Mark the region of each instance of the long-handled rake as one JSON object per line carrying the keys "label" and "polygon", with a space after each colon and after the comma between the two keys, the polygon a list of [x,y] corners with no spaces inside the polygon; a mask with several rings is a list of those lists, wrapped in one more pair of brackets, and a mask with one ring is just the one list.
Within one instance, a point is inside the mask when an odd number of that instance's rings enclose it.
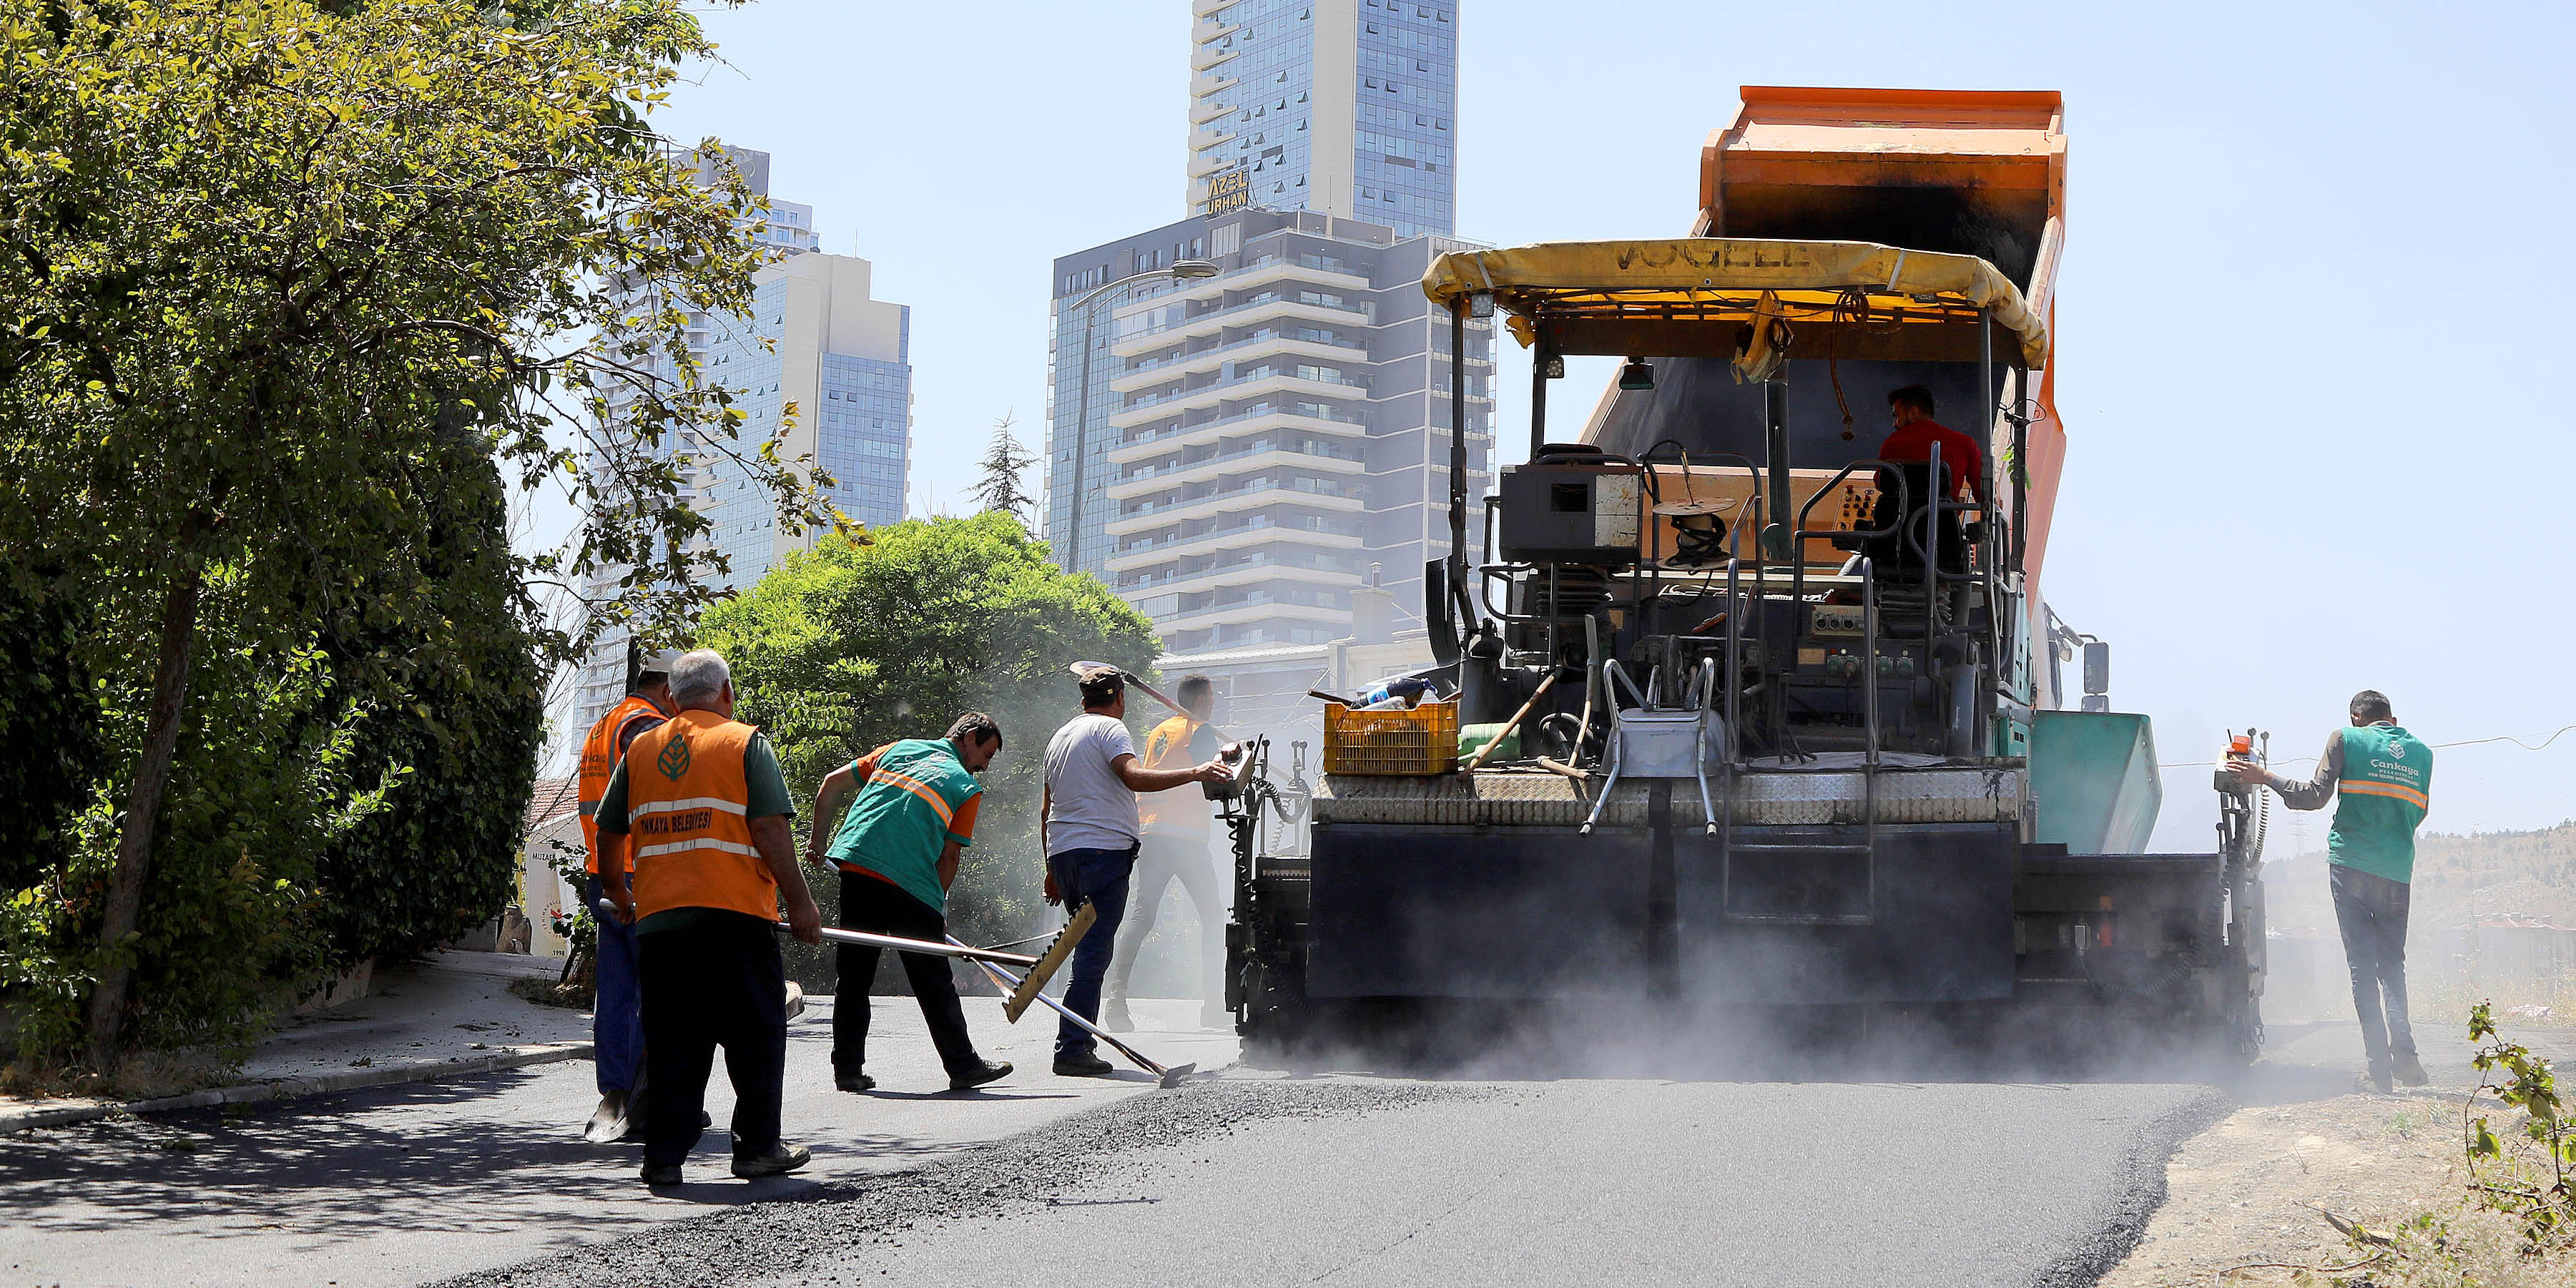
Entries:
{"label": "long-handled rake", "polygon": [[[970,958],[1001,986],[1011,989],[1014,997],[1031,996],[1071,1022],[1112,1047],[1129,1060],[1155,1077],[1159,1088],[1168,1089],[1176,1087],[1197,1068],[1194,1062],[1167,1067],[1152,1060],[1051,997],[1037,991],[1027,981],[980,957]],[[1088,928],[1087,918],[1093,909],[1086,902],[1076,916],[1076,923]],[[1070,924],[1058,944],[1071,944],[1080,938]],[[952,936],[948,942],[958,947],[966,947]]]}

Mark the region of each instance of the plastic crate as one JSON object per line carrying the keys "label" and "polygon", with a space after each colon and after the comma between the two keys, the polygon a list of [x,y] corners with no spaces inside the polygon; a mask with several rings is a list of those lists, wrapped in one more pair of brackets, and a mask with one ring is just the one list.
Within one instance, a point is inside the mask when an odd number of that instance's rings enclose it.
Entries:
{"label": "plastic crate", "polygon": [[1329,775],[1430,776],[1452,772],[1458,763],[1459,728],[1456,704],[1449,702],[1428,702],[1408,710],[1360,711],[1335,702],[1324,707],[1323,769]]}

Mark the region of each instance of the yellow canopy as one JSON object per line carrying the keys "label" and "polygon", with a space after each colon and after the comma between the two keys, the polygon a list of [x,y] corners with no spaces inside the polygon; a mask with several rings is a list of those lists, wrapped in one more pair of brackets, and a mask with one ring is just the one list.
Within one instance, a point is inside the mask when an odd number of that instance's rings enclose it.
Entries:
{"label": "yellow canopy", "polygon": [[1797,356],[1905,360],[1974,360],[1978,352],[1975,323],[1982,308],[1999,330],[1997,356],[2005,359],[2016,342],[2027,367],[2042,367],[2048,354],[2048,330],[2009,278],[1980,257],[1903,249],[1863,242],[1690,238],[1647,241],[1566,242],[1444,254],[1434,261],[1422,279],[1425,295],[1445,308],[1458,298],[1489,290],[1524,347],[1544,335],[1549,352],[1622,356],[1733,356],[1738,328],[1749,320],[1767,291],[1796,330],[1811,322],[1831,322],[1830,336],[1801,336]]}

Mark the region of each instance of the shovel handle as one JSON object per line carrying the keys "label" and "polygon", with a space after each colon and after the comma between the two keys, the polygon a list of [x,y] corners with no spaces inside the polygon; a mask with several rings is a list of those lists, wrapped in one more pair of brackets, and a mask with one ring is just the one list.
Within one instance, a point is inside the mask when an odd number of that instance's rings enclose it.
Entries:
{"label": "shovel handle", "polygon": [[[977,961],[981,964],[998,963],[1026,968],[1034,966],[1038,959],[1027,955],[977,948],[952,940],[944,942],[911,939],[826,926],[819,931],[824,939],[831,942]],[[774,928],[782,932],[790,930],[788,922],[773,922]]]}
{"label": "shovel handle", "polygon": [[1461,772],[1471,774],[1490,757],[1503,740],[1511,736],[1534,707],[1556,684],[1557,676],[1553,671],[1540,685],[1490,742],[1483,747]]}

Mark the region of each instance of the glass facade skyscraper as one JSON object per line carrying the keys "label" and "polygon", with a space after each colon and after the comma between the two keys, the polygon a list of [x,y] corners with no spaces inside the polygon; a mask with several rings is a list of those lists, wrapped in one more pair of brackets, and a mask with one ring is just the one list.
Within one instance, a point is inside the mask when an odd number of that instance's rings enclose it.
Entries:
{"label": "glass facade skyscraper", "polygon": [[[808,455],[834,483],[823,491],[845,514],[868,525],[889,525],[903,518],[910,440],[909,306],[871,299],[872,265],[850,256],[808,254],[759,270],[752,313],[711,322],[707,361],[709,377],[739,392],[734,407],[746,414],[738,442],[750,446],[779,431],[783,407],[792,402],[798,411],[780,454],[789,459]],[[712,523],[714,548],[726,556],[731,569],[711,584],[747,588],[794,550],[808,547],[818,534],[787,535],[778,527],[775,501],[725,452],[708,452],[701,460],[707,478],[702,509]]]}
{"label": "glass facade skyscraper", "polygon": [[[826,493],[851,518],[871,525],[898,522],[905,508],[910,435],[909,307],[870,299],[872,267],[864,259],[820,254],[811,206],[773,199],[756,238],[773,252],[773,262],[755,275],[755,304],[745,315],[690,313],[689,348],[703,379],[729,387],[747,418],[731,447],[749,451],[778,428],[785,404],[795,402],[798,414],[783,455],[809,455],[836,482]],[[664,449],[689,463],[681,499],[707,517],[713,527],[702,548],[725,553],[732,567],[716,584],[745,587],[814,535],[784,537],[777,531],[774,499],[755,491],[724,450],[682,434]],[[621,625],[603,630],[575,677],[568,728],[575,739],[624,693],[628,633]],[[770,155],[728,147],[725,155],[755,194],[769,195]],[[593,603],[615,598],[624,567],[603,570],[587,590]],[[678,364],[658,352],[644,361],[650,379],[679,380]],[[679,162],[712,183],[712,160],[688,155]],[[609,417],[618,420],[635,393],[623,389],[610,395]]]}
{"label": "glass facade skyscraper", "polygon": [[1452,234],[1455,222],[1457,15],[1455,3],[1416,4],[1387,0],[1196,0],[1194,15],[1187,202],[1195,214],[1216,214],[1244,206],[1316,211],[1384,225],[1402,236]]}

